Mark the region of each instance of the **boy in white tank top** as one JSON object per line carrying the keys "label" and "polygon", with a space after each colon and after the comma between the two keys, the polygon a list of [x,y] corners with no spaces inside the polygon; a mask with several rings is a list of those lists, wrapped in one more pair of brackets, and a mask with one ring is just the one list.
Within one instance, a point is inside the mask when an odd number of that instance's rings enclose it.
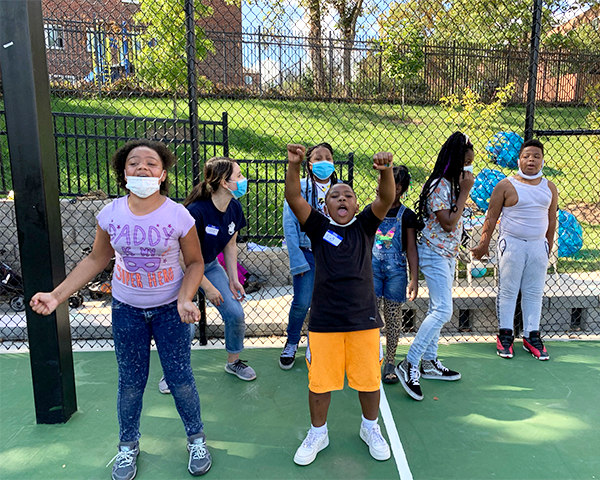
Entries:
{"label": "boy in white tank top", "polygon": [[523,143],[519,153],[519,169],[518,174],[500,181],[493,190],[483,227],[480,243],[470,251],[475,259],[480,259],[489,253],[489,243],[498,218],[502,213],[497,249],[499,276],[499,287],[496,306],[499,323],[499,333],[497,337],[497,354],[504,358],[513,358],[513,322],[518,294],[521,290],[521,304],[523,315],[523,348],[539,360],[548,360],[549,356],[540,336],[539,328],[544,288],[549,255],[552,249],[557,220],[558,191],[553,183],[542,177],[543,157],[543,144],[537,140],[529,140]]}

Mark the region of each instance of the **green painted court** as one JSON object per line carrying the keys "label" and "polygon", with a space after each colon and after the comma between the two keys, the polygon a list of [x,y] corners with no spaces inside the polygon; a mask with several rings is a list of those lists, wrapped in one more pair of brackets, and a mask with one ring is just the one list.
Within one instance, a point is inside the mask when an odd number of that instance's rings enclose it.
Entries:
{"label": "green painted court", "polygon": [[[334,393],[328,421],[330,444],[309,467],[295,466],[292,459],[310,424],[307,399],[307,370],[301,354],[291,371],[282,371],[278,366],[279,349],[248,348],[242,355],[257,371],[258,379],[247,384],[224,372],[225,351],[214,349],[199,349],[192,351],[192,362],[202,405],[202,417],[214,464],[206,479],[400,479],[446,479],[469,480],[600,479],[600,342],[594,341],[546,342],[552,360],[538,363],[515,343],[516,356],[511,361],[498,358],[491,343],[465,343],[440,346],[440,358],[464,376],[459,382],[421,381],[425,399],[418,403],[409,398],[399,384],[384,387],[393,420],[380,414],[380,424],[387,439],[395,434],[388,425],[396,426],[401,446],[387,462],[377,462],[370,457],[366,445],[359,439],[360,409],[356,393],[349,389]],[[117,366],[113,351],[74,353],[79,411],[64,425],[36,425],[28,353],[0,354],[0,480],[110,479],[111,469],[104,467],[116,452],[118,433],[116,413]],[[171,397],[159,394],[157,384],[161,374],[157,354],[153,352],[150,380],[144,400],[137,479],[189,479],[185,434]],[[400,345],[398,359],[403,357],[408,347]],[[410,470],[402,466],[402,448]]]}

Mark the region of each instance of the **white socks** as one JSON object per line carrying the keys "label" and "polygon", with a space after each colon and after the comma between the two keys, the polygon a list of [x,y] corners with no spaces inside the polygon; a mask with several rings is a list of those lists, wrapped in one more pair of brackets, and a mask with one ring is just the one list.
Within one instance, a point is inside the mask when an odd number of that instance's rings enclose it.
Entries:
{"label": "white socks", "polygon": [[362,426],[368,430],[372,429],[377,423],[378,422],[378,418],[377,418],[374,420],[369,420],[362,416]]}
{"label": "white socks", "polygon": [[321,435],[319,434],[323,434],[327,433],[328,429],[327,428],[327,421],[323,426],[319,427],[315,427],[315,426],[311,424],[311,430],[315,433]]}

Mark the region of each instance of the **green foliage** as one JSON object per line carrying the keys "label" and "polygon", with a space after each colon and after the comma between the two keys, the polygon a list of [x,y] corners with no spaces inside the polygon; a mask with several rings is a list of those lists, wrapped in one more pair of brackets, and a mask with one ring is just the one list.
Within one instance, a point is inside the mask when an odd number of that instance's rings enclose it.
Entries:
{"label": "green foliage", "polygon": [[[428,39],[438,42],[455,41],[459,43],[477,43],[493,46],[528,48],[531,31],[531,3],[520,0],[508,0],[500,2],[496,0],[482,0],[475,2],[468,0],[406,0],[393,3],[385,15],[390,21],[401,22],[408,21]],[[561,22],[560,17],[554,13],[567,11],[573,3],[563,0],[544,0],[542,9],[542,38],[546,37],[549,32]],[[578,7],[597,4],[597,0],[578,1]],[[598,44],[596,31],[595,43],[592,36],[587,44]]]}
{"label": "green foliage", "polygon": [[400,22],[384,22],[382,26],[383,30],[381,41],[382,54],[384,59],[386,73],[392,78],[404,79],[416,76],[423,68],[425,64],[424,41],[424,34],[405,18]]}
{"label": "green foliage", "polygon": [[447,115],[446,121],[470,136],[475,145],[484,146],[494,133],[493,126],[500,113],[506,108],[506,104],[513,94],[515,89],[514,83],[510,83],[504,87],[497,88],[493,100],[489,103],[481,102],[481,96],[469,87],[465,88],[462,95],[454,94],[441,98],[440,102],[446,111]]}
{"label": "green foliage", "polygon": [[[135,65],[136,74],[143,82],[151,87],[175,92],[185,90],[187,79],[186,41],[186,30],[184,4],[184,0],[141,0],[139,10],[133,17],[133,21],[146,27],[141,37],[142,47],[137,56],[137,61]],[[201,61],[213,47],[212,42],[206,36],[202,28],[196,25],[196,61]],[[213,14],[213,9],[195,1],[195,18],[206,17]]]}

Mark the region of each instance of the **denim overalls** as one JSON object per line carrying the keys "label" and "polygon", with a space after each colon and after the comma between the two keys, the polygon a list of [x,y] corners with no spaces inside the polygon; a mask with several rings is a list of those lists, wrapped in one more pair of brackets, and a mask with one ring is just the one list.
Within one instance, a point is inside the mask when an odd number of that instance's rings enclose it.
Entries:
{"label": "denim overalls", "polygon": [[383,297],[394,302],[406,303],[407,275],[407,267],[406,256],[402,246],[402,216],[406,207],[401,205],[396,217],[386,217],[378,227],[372,252],[372,264],[375,292],[377,297]]}

